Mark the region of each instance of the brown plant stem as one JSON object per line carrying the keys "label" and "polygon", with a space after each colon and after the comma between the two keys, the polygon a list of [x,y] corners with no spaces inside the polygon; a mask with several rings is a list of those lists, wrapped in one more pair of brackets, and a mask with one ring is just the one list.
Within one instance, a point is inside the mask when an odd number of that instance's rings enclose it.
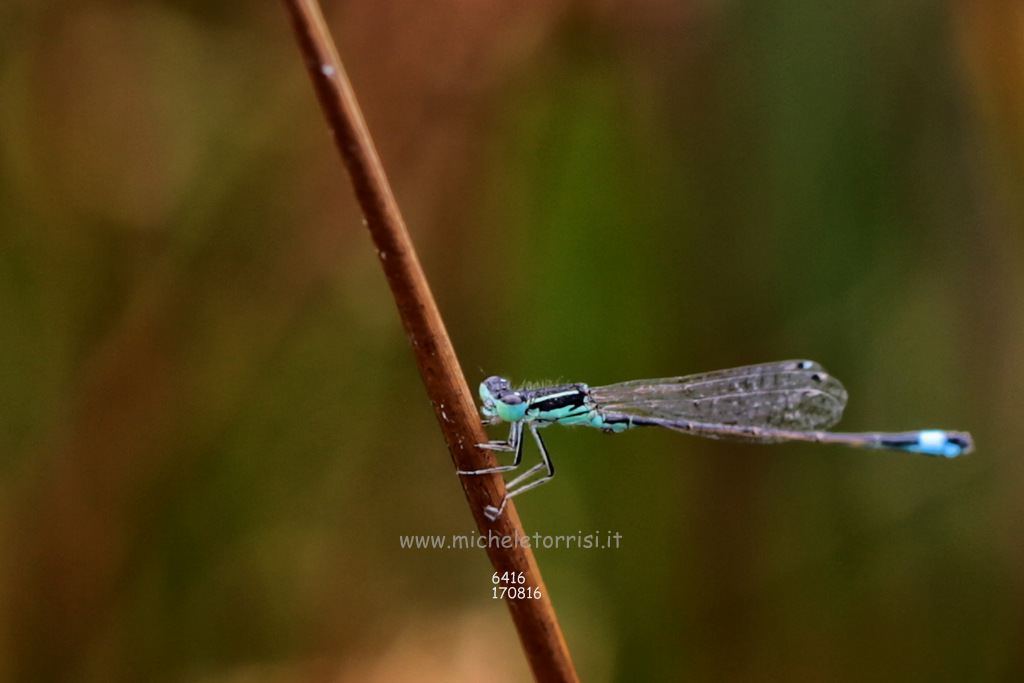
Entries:
{"label": "brown plant stem", "polygon": [[[487,440],[468,387],[371,138],[316,0],[284,0],[302,53],[324,115],[348,172],[428,393],[457,470],[474,470],[494,466],[493,457],[474,445]],[[540,681],[574,681],[578,679],[544,583],[530,548],[493,546],[488,543],[488,553],[496,572],[522,572],[526,585],[540,590],[540,599],[506,600],[534,676]],[[462,476],[463,487],[481,533],[521,539],[527,537],[512,503],[498,521],[492,523],[481,513],[485,505],[498,505],[506,491],[499,475]]]}

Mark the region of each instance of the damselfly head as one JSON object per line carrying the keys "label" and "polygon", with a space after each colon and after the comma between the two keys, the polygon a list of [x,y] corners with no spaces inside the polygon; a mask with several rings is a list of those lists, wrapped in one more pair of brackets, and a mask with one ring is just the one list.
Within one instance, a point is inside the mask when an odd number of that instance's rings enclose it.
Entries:
{"label": "damselfly head", "polygon": [[525,399],[519,392],[512,390],[509,381],[497,376],[492,376],[482,382],[479,388],[479,393],[482,403],[481,412],[486,421],[492,424],[502,421],[514,421],[521,418],[521,414],[525,411]]}
{"label": "damselfly head", "polygon": [[480,410],[486,424],[493,424],[501,420],[497,415],[494,392],[501,390],[500,383],[504,382],[507,388],[507,382],[501,378],[492,376],[480,384],[479,389],[479,393],[482,403]]}

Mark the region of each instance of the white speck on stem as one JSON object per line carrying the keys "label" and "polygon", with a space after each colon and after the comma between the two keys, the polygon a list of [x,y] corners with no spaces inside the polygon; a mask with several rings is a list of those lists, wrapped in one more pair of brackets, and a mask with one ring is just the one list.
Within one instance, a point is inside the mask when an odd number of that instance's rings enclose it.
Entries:
{"label": "white speck on stem", "polygon": [[328,64],[321,65],[321,71],[323,75],[329,78],[334,76],[335,72],[334,67]]}

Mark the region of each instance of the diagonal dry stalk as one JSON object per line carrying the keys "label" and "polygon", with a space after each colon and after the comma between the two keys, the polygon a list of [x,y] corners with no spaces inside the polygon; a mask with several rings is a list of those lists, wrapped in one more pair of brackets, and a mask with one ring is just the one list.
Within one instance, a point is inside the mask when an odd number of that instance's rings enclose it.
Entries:
{"label": "diagonal dry stalk", "polygon": [[[494,466],[493,457],[474,445],[487,440],[468,387],[354,95],[316,0],[284,0],[302,53],[324,115],[349,175],[407,334],[428,393],[457,470],[474,470]],[[540,681],[574,681],[579,680],[531,549],[521,547],[487,547],[491,562],[497,572],[523,572],[526,586],[540,589],[540,599],[511,599],[507,602],[534,676]],[[500,475],[462,477],[464,490],[482,535],[491,532],[506,537],[524,538],[526,534],[511,502],[498,522],[491,522],[482,515],[483,506],[499,503],[506,491]]]}

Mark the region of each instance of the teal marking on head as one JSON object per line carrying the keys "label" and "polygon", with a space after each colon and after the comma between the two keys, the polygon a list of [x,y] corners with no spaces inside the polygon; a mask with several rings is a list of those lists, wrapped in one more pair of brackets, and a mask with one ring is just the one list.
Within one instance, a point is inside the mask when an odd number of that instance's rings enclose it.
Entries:
{"label": "teal marking on head", "polygon": [[493,376],[482,382],[479,388],[479,392],[482,403],[481,412],[485,419],[492,423],[499,421],[514,422],[522,420],[526,412],[528,405],[519,392],[511,390],[509,382],[503,378]]}

